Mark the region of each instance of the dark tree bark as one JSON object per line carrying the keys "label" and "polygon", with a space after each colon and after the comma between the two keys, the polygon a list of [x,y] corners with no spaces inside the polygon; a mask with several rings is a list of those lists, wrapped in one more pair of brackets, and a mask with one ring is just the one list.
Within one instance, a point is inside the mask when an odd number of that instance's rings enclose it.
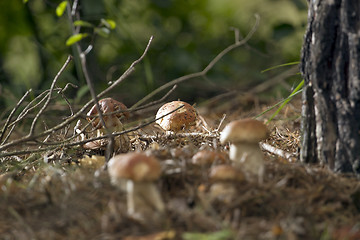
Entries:
{"label": "dark tree bark", "polygon": [[352,172],[360,174],[360,57],[360,0],[310,0],[309,5],[308,25],[302,49],[301,72],[305,81],[305,85],[303,93],[301,162],[320,162],[326,164],[336,172]]}

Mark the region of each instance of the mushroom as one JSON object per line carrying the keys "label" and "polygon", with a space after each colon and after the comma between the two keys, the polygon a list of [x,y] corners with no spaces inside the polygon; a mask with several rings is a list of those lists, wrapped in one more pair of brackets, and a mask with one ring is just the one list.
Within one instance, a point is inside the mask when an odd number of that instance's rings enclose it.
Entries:
{"label": "mushroom", "polygon": [[161,166],[157,159],[151,156],[148,156],[143,153],[134,152],[130,153],[117,155],[110,159],[108,165],[108,171],[112,184],[116,186],[122,190],[127,192],[127,206],[129,215],[135,218],[142,219],[150,217],[157,213],[160,214],[164,213],[165,207],[159,192],[154,183],[161,175]]}
{"label": "mushroom", "polygon": [[245,179],[243,173],[233,166],[227,165],[219,165],[211,168],[209,175],[210,179],[213,183],[210,188],[209,192],[210,196],[210,200],[212,201],[216,199],[223,201],[227,203],[230,203],[235,195],[236,191],[235,182],[243,182]]}
{"label": "mushroom", "polygon": [[[120,120],[122,117],[129,118],[129,114],[130,113],[126,112],[127,108],[124,104],[115,100],[111,98],[104,98],[99,101],[99,106],[101,111],[103,115],[103,119],[107,128],[112,132],[119,132],[124,130],[123,125]],[[97,136],[102,136],[106,134],[105,130],[102,125],[98,116],[98,111],[95,104],[90,110],[87,114],[87,120],[92,123],[92,125],[97,131]],[[115,150],[118,152],[127,152],[130,147],[130,140],[126,134],[123,134],[115,138]],[[84,145],[84,148],[90,149],[94,149],[99,148],[107,144],[108,143],[101,140],[97,140],[99,141],[90,142]],[[126,111],[124,112],[112,113],[120,110]]]}
{"label": "mushroom", "polygon": [[205,150],[202,150],[193,155],[192,159],[192,163],[195,165],[203,166],[207,166],[211,165],[215,162],[222,163],[222,164],[226,162],[226,157],[225,153],[221,152],[214,151],[203,149]]}
{"label": "mushroom", "polygon": [[264,172],[264,163],[263,154],[259,146],[259,142],[265,139],[269,136],[269,132],[266,126],[261,122],[257,120],[251,119],[243,119],[231,122],[227,125],[225,127],[221,133],[220,138],[220,142],[223,144],[229,141],[230,143],[229,157],[234,163],[242,168],[247,176],[250,178],[256,174],[260,183],[261,183],[263,178]]}
{"label": "mushroom", "polygon": [[[191,126],[196,124],[198,114],[194,108],[189,104],[185,102],[181,101],[173,101],[162,105],[158,111],[157,110],[156,118],[159,118],[156,122],[158,124],[166,131],[171,131],[176,132],[187,129]],[[173,111],[178,108],[183,105],[183,107],[175,111]],[[174,112],[167,114],[172,111]],[[160,116],[165,116],[161,118]]]}
{"label": "mushroom", "polygon": [[[100,107],[100,109],[104,115],[103,117],[106,127],[113,131],[122,131],[123,129],[121,121],[120,123],[120,118],[122,117],[129,118],[129,113],[125,110],[127,110],[127,107],[122,103],[115,100],[111,98],[105,98],[103,99],[102,99],[98,102]],[[96,119],[92,122],[92,126],[96,129],[100,129],[104,126],[101,125],[100,119],[96,116],[98,115],[98,111],[96,107],[96,103],[94,105],[87,114],[87,119],[89,122],[95,118]],[[122,110],[126,112],[123,112],[118,113],[114,113],[112,112],[120,111],[118,110]],[[109,115],[106,114],[113,113]]]}

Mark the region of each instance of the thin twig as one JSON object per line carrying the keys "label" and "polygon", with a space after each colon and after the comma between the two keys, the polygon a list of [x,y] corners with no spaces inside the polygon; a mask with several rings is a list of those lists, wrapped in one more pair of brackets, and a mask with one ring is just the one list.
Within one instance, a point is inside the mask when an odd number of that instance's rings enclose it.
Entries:
{"label": "thin twig", "polygon": [[71,16],[74,17],[75,17],[75,15],[77,11],[76,12],[78,4],[78,0],[74,0],[73,4],[71,8]]}
{"label": "thin twig", "polygon": [[[4,144],[0,146],[0,151],[2,151],[12,146],[28,141],[45,136],[58,130],[69,124],[74,121],[84,113],[87,108],[93,103],[93,99],[92,99],[86,103],[80,110],[71,117],[67,119],[63,122],[49,129],[38,134],[34,134],[34,136],[26,136],[19,139],[14,140],[8,143]],[[137,64],[143,59],[147,52],[150,46],[150,44],[153,38],[151,37],[144,51],[144,52],[139,59],[135,60],[125,72],[109,87],[103,91],[99,94],[96,96],[99,98],[103,96],[116,86],[118,84],[129,76],[132,71],[133,73],[135,65]]]}
{"label": "thin twig", "polygon": [[[137,107],[145,102],[159,92],[167,88],[175,85],[186,80],[191,79],[197,77],[205,76],[212,67],[226,54],[235,48],[241,46],[247,42],[252,36],[256,30],[260,19],[256,16],[256,22],[252,29],[244,39],[233,44],[226,48],[221,52],[200,72],[191,74],[175,79],[168,83],[162,86],[151,93],[130,108],[130,112],[136,109],[144,108],[144,106],[148,106],[149,104],[143,106],[138,108]],[[82,116],[85,111],[94,101],[94,99],[89,100],[82,108],[71,117],[67,119],[63,122],[55,126],[40,133],[18,139],[0,146],[0,152],[12,146],[25,142],[29,141],[51,134],[69,124],[77,119]],[[120,83],[125,79],[135,70],[135,66],[144,58],[149,48],[152,41],[153,37],[151,37],[143,53],[139,59],[135,60],[125,72],[110,86],[97,95],[98,98],[100,98],[112,90]],[[114,136],[120,135],[129,132],[134,131],[150,124],[156,120],[140,125],[137,127],[129,130],[114,134]],[[96,138],[87,141],[71,143],[60,145],[65,147],[77,145],[91,141],[96,140]],[[107,138],[105,136],[97,138],[100,139]],[[6,153],[6,157],[12,154]],[[31,153],[32,150],[30,150],[26,153]],[[0,153],[0,157],[5,155],[1,154]],[[174,90],[170,90],[169,92],[169,93]],[[168,93],[167,95],[163,97],[167,97]]]}
{"label": "thin twig", "polygon": [[175,79],[161,86],[153,91],[147,95],[142,99],[133,105],[132,108],[139,106],[145,102],[146,102],[155,95],[165,89],[174,85],[190,79],[203,76],[207,74],[219,60],[229,52],[234,49],[243,45],[252,37],[256,30],[259,24],[260,17],[257,15],[255,15],[256,21],[254,25],[250,31],[244,39],[233,44],[229,46],[219,53],[202,71],[183,76]]}
{"label": "thin twig", "polygon": [[218,132],[220,129],[227,115],[225,114],[224,113],[222,118],[223,119],[221,119],[219,124],[215,131]]}
{"label": "thin twig", "polygon": [[[99,101],[94,88],[94,85],[87,70],[86,57],[85,53],[81,52],[80,57],[82,68],[83,73],[87,83],[92,98],[95,104],[96,110],[97,110],[99,119],[102,126],[105,130],[107,138],[109,139],[109,143],[112,147],[114,144],[114,137],[109,129],[106,125],[103,116],[101,108],[100,109]],[[111,151],[111,153],[107,154],[106,160],[108,160],[112,154],[113,149],[109,148],[109,151]]]}
{"label": "thin twig", "polygon": [[[28,103],[25,107],[20,113],[16,119],[17,120],[15,120],[9,124],[9,128],[10,127],[14,125],[20,121],[25,118],[28,113],[40,105],[47,97],[50,90],[46,90],[33,99],[32,101]],[[38,99],[42,98],[40,101],[33,106],[31,108],[30,106],[38,100],[40,100]],[[56,88],[55,90],[57,90]]]}
{"label": "thin twig", "polygon": [[[91,120],[81,129],[80,128],[79,121],[77,124],[74,129],[79,129],[76,133],[75,130],[73,136],[70,137],[63,141],[54,142],[38,141],[34,139],[33,141],[40,144],[41,145],[61,145],[72,140],[73,139],[87,132],[88,131],[85,131],[92,123],[95,119],[95,118]],[[176,84],[169,92],[160,99],[145,105],[132,110],[118,110],[113,112],[105,113],[101,114],[104,116],[112,115],[114,114],[126,112],[133,112],[141,110],[157,104],[164,101],[169,94],[171,94],[171,92],[175,90],[176,86]],[[95,117],[99,116],[98,114],[93,116]]]}
{"label": "thin twig", "polygon": [[[79,56],[81,65],[81,69],[83,73],[93,101],[97,110],[99,119],[102,126],[105,129],[106,135],[109,139],[110,146],[114,146],[114,137],[111,132],[106,125],[103,116],[99,103],[98,97],[95,90],[94,85],[87,68],[86,57],[86,56],[92,49],[92,45],[90,44],[87,48],[86,50],[82,51],[79,41],[75,44],[77,52]],[[69,20],[71,24],[72,33],[75,34],[79,31],[75,28],[73,23],[76,16],[77,10],[78,2],[79,1],[75,0],[72,6],[71,10],[71,14],[68,14]],[[113,149],[109,148],[110,154],[107,154],[107,156],[112,155],[112,153]],[[107,161],[110,158],[106,157]]]}
{"label": "thin twig", "polygon": [[49,93],[47,97],[47,99],[43,106],[39,111],[36,116],[35,116],[31,125],[30,130],[28,135],[29,137],[33,136],[35,128],[35,126],[38,120],[41,115],[45,110],[48,106],[51,100],[52,94],[52,92],[59,77],[68,65],[72,59],[73,58],[69,55],[67,59],[64,64],[60,70],[56,75],[51,85]]}
{"label": "thin twig", "polygon": [[[11,119],[15,113],[17,109],[18,109],[25,99],[29,94],[31,91],[32,93],[32,89],[29,89],[18,102],[9,115],[5,123],[1,132],[0,141],[1,142]],[[3,141],[6,142],[6,139]]]}
{"label": "thin twig", "polygon": [[[39,144],[46,145],[55,145],[50,147],[27,150],[18,151],[6,152],[0,152],[0,157],[3,157],[17,155],[21,155],[46,151],[53,150],[59,147],[63,147],[64,148],[78,145],[82,145],[88,142],[90,142],[107,138],[107,136],[98,136],[96,137],[80,141],[74,142],[69,143],[69,138],[61,142],[53,143],[36,142]],[[163,115],[148,122],[139,125],[131,129],[113,133],[114,136],[118,136],[129,133],[135,131],[136,131],[147,126],[168,115],[178,110],[183,107],[185,106],[183,105],[182,105],[177,108]],[[82,133],[79,133],[70,138],[72,139],[75,137],[80,135]]]}
{"label": "thin twig", "polygon": [[64,88],[58,91],[58,94],[60,94],[67,104],[70,110],[71,114],[70,116],[71,116],[75,113],[74,112],[71,105],[69,100],[68,99],[65,95],[64,92],[69,85],[67,84]]}
{"label": "thin twig", "polygon": [[261,148],[266,151],[278,156],[282,158],[284,158],[292,162],[293,162],[296,157],[296,153],[292,153],[285,151],[281,149],[279,149],[269,144],[265,143],[260,143]]}
{"label": "thin twig", "polygon": [[147,53],[151,44],[152,40],[153,40],[153,36],[151,36],[143,53],[140,57],[139,59],[135,60],[125,72],[116,80],[110,86],[100,93],[98,95],[99,98],[103,97],[103,96],[115,88],[115,86],[122,82],[125,79],[135,70],[135,66],[140,62],[141,62]]}
{"label": "thin twig", "polygon": [[267,89],[281,82],[285,79],[290,76],[292,76],[297,72],[299,71],[298,66],[294,66],[285,71],[282,72],[278,75],[260,84],[259,84],[253,88],[248,90],[247,93],[252,94],[263,92]]}

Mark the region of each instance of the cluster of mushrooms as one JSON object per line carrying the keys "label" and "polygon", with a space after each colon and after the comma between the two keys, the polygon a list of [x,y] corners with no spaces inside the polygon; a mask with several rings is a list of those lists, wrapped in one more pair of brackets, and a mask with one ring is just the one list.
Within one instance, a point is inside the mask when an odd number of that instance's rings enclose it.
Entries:
{"label": "cluster of mushrooms", "polygon": [[[236,190],[236,182],[240,182],[245,180],[263,182],[264,164],[263,154],[259,146],[260,141],[266,139],[269,135],[268,129],[262,122],[252,119],[242,119],[228,123],[220,134],[220,140],[222,144],[230,143],[229,155],[232,165],[221,163],[209,169],[209,177],[213,183],[209,191],[209,198],[230,201]],[[130,149],[130,143],[129,138],[125,133],[116,138],[115,144],[118,150],[116,155],[109,160],[107,167],[112,184],[127,193],[128,215],[137,219],[147,220],[162,216],[165,211],[165,205],[155,183],[160,177],[162,173],[161,162],[149,153],[135,151],[127,153]],[[173,101],[163,105],[156,114],[156,122],[166,133],[173,134],[182,131],[187,131],[198,122],[198,115],[194,107],[184,101]],[[125,105],[111,98],[106,98],[99,101],[99,105],[102,112],[104,121],[108,131],[119,132],[124,130],[121,119],[128,118],[129,114]],[[203,165],[212,162],[213,154],[218,154],[215,158],[224,159],[220,152],[200,151],[191,158],[195,164],[199,163]],[[95,106],[86,115],[99,136],[105,134],[104,128],[98,119],[98,112]],[[82,146],[86,149],[91,149],[93,144],[103,146],[102,142],[90,142]]]}

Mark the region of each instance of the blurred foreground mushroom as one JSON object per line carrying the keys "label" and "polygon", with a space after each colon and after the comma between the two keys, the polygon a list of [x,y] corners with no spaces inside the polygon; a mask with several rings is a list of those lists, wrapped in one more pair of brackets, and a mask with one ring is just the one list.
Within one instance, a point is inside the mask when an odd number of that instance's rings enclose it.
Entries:
{"label": "blurred foreground mushroom", "polygon": [[214,163],[223,164],[226,162],[227,158],[226,154],[222,152],[209,150],[201,150],[192,156],[192,164],[202,166],[209,166],[213,164]]}
{"label": "blurred foreground mushroom", "polygon": [[237,169],[236,167],[228,165],[220,165],[212,167],[209,175],[210,179],[213,183],[210,188],[209,192],[211,201],[216,200],[214,199],[220,200],[226,203],[230,203],[233,199],[236,193],[236,183],[244,182],[245,178],[242,172]]}
{"label": "blurred foreground mushroom", "polygon": [[[163,130],[167,131],[171,131],[176,132],[187,129],[191,126],[195,125],[198,117],[196,110],[189,104],[185,102],[181,101],[173,101],[163,105],[157,112],[156,117],[157,118],[164,116],[155,122],[160,125]],[[183,107],[179,108],[179,107],[183,105]],[[174,110],[178,108],[178,110],[174,111]],[[167,114],[172,111],[174,112]]]}
{"label": "blurred foreground mushroom", "polygon": [[244,119],[231,122],[227,125],[225,127],[221,133],[220,140],[222,144],[230,141],[230,147],[229,156],[232,161],[243,170],[246,175],[250,178],[256,174],[260,183],[262,182],[265,169],[264,164],[263,154],[259,146],[259,142],[265,139],[269,136],[269,132],[266,126],[261,122],[257,120],[251,119]]}
{"label": "blurred foreground mushroom", "polygon": [[133,153],[121,154],[117,155],[110,159],[108,165],[108,171],[111,179],[111,183],[127,193],[128,214],[133,217],[140,220],[144,220],[158,216],[161,216],[165,210],[164,204],[160,194],[154,182],[161,176],[161,166],[157,159],[151,156],[148,156],[143,153],[131,152]]}
{"label": "blurred foreground mushroom", "polygon": [[[99,101],[99,106],[101,111],[103,115],[103,119],[107,128],[111,132],[120,132],[124,130],[123,124],[121,123],[120,118],[129,118],[129,112],[114,112],[121,110],[126,111],[127,107],[122,103],[115,100],[111,98],[104,98]],[[97,131],[97,136],[105,136],[106,132],[102,125],[98,115],[99,114],[95,104],[90,110],[87,114],[87,119]],[[115,152],[127,152],[130,148],[130,140],[126,134],[123,134],[115,137],[115,144],[114,148]],[[99,148],[107,144],[107,140],[98,140],[96,141],[90,142],[84,145],[84,148],[90,149],[94,149]]]}

